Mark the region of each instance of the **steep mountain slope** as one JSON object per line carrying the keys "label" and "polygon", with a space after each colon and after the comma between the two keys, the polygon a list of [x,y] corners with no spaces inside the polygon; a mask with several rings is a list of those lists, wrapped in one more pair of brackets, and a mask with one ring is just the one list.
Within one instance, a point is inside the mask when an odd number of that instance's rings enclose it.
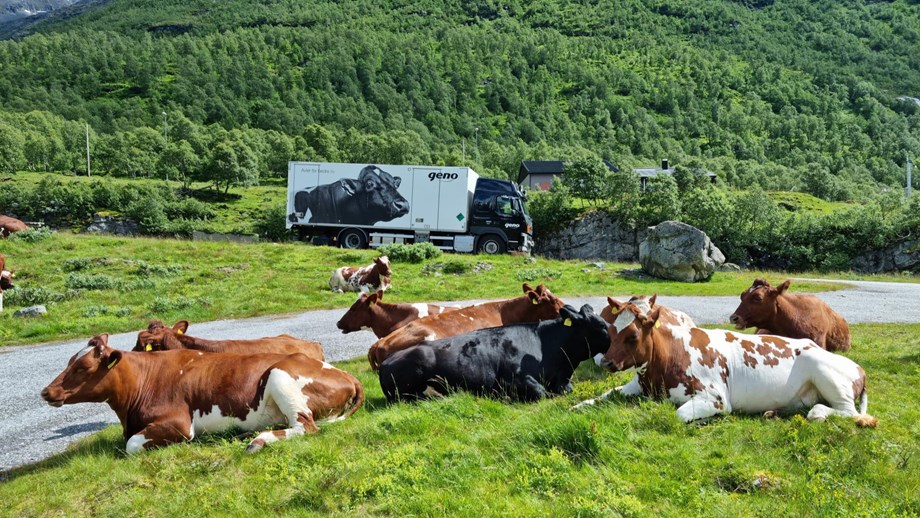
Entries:
{"label": "steep mountain slope", "polygon": [[[397,159],[457,162],[462,139],[468,140],[481,167],[506,171],[521,157],[559,156],[572,147],[584,147],[626,164],[656,161],[664,155],[679,163],[697,160],[737,185],[757,182],[767,187],[793,188],[822,183],[829,174],[852,185],[895,184],[900,181],[905,151],[920,152],[918,107],[895,97],[920,97],[920,7],[913,1],[878,2],[819,0],[750,1],[696,0],[506,1],[297,2],[290,0],[243,2],[114,0],[73,17],[45,21],[35,26],[36,36],[0,44],[0,109],[13,113],[39,109],[71,119],[87,119],[98,133],[111,134],[142,126],[159,127],[164,110],[197,125],[273,130],[306,139],[318,158],[343,159],[361,156],[359,136],[374,135],[419,153],[396,153]],[[331,133],[331,141],[303,133],[312,123]]]}

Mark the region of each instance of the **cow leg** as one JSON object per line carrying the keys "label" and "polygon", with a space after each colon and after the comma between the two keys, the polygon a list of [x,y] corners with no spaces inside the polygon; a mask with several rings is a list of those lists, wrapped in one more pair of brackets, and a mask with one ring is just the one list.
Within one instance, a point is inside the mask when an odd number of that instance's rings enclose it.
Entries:
{"label": "cow leg", "polygon": [[610,399],[614,392],[627,397],[641,396],[643,393],[642,389],[639,383],[639,376],[635,374],[631,381],[626,384],[611,390],[605,392],[596,398],[586,400],[572,407],[571,410],[579,410],[585,407],[594,405],[596,403]]}
{"label": "cow leg", "polygon": [[289,427],[282,430],[274,430],[262,432],[251,441],[247,447],[246,452],[251,453],[258,451],[267,444],[302,435],[307,431],[314,433],[318,432],[318,428],[314,420],[313,413],[307,405],[307,399],[303,393],[304,387],[313,381],[309,378],[294,378],[285,370],[276,365],[271,370],[266,383],[265,397],[275,404],[283,415],[287,418]]}
{"label": "cow leg", "polygon": [[194,437],[194,432],[190,422],[184,422],[177,420],[165,421],[152,423],[128,439],[126,445],[126,451],[129,456],[139,452],[150,448],[188,441]]}
{"label": "cow leg", "polygon": [[520,394],[523,401],[537,401],[546,397],[546,391],[542,384],[531,375],[526,375],[523,380],[522,384],[523,392]]}
{"label": "cow leg", "polygon": [[689,423],[696,420],[705,419],[720,414],[724,413],[724,408],[719,408],[716,401],[704,395],[698,395],[693,397],[680,406],[677,410],[678,417],[685,423]]}

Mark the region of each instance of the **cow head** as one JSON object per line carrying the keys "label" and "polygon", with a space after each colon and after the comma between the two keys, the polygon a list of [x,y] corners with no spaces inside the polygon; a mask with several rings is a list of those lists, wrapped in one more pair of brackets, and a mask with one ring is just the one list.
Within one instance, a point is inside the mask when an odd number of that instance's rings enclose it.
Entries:
{"label": "cow head", "polygon": [[0,291],[16,288],[12,281],[15,276],[15,274],[11,272],[3,269],[0,273]]}
{"label": "cow head", "polygon": [[550,290],[541,284],[536,289],[532,288],[526,282],[521,286],[525,294],[530,300],[537,320],[543,320],[554,319],[558,317],[560,311],[565,305],[563,301],[550,292]]}
{"label": "cow head", "polygon": [[604,353],[608,348],[609,344],[608,324],[595,313],[590,305],[584,304],[578,312],[573,306],[565,305],[559,312],[562,325],[573,329],[574,333],[566,342],[567,349],[571,349],[569,357],[576,361],[582,361],[596,354]]}
{"label": "cow head", "polygon": [[401,178],[393,176],[374,165],[368,165],[361,170],[358,179],[360,195],[363,199],[362,208],[368,220],[375,221],[388,221],[406,215],[409,210],[409,203],[397,190],[401,183]]}
{"label": "cow head", "polygon": [[387,255],[383,255],[374,259],[374,263],[380,275],[390,277],[392,273],[390,266],[390,262]]}
{"label": "cow head", "polygon": [[369,294],[362,293],[349,309],[336,324],[337,328],[341,330],[345,334],[361,330],[370,327],[372,314],[370,309],[383,298],[383,291],[379,291]]}
{"label": "cow head", "polygon": [[613,315],[623,309],[628,303],[635,305],[641,309],[645,314],[656,306],[657,294],[650,296],[642,295],[638,295],[631,297],[627,303],[623,303],[616,300],[611,297],[607,297],[608,305],[603,308],[599,316],[608,323],[613,324],[614,320]]}
{"label": "cow head", "polygon": [[122,359],[123,352],[108,347],[108,334],[101,334],[89,340],[88,345],[82,349],[70,359],[67,367],[46,387],[41,392],[41,397],[52,406],[59,407],[65,404],[88,402],[99,402],[107,399],[107,385],[105,381],[106,377]]}
{"label": "cow head", "polygon": [[178,336],[186,333],[189,325],[188,321],[179,321],[172,328],[168,327],[160,321],[155,320],[150,322],[146,331],[141,331],[138,335],[135,347],[131,350],[139,352],[142,351],[158,351],[180,349],[184,347]]}
{"label": "cow head", "polygon": [[789,288],[791,281],[787,280],[777,287],[773,287],[764,279],[756,279],[750,287],[740,295],[741,302],[729,319],[737,329],[744,329],[748,327],[757,326],[772,321],[777,311],[777,298]]}
{"label": "cow head", "polygon": [[600,362],[601,366],[611,371],[620,371],[631,369],[640,368],[652,359],[653,351],[653,343],[651,335],[655,328],[660,325],[658,321],[662,307],[657,307],[647,314],[636,305],[627,303],[625,307],[613,315],[614,321],[623,324],[623,328],[617,327],[617,332],[610,334],[609,348]]}

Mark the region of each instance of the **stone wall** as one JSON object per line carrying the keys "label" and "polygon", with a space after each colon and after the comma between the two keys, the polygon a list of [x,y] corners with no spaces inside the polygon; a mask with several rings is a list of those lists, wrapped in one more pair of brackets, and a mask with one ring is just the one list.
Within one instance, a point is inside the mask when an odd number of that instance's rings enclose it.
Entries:
{"label": "stone wall", "polygon": [[547,236],[536,236],[535,254],[556,259],[592,259],[626,262],[638,262],[638,254],[639,242],[643,240],[647,232],[645,229],[638,231],[611,219],[605,212],[597,211],[588,214],[583,218],[570,223],[565,229]]}
{"label": "stone wall", "polygon": [[869,273],[875,273],[914,270],[920,267],[920,239],[911,241],[906,241],[885,249],[868,252],[859,256],[852,261],[852,268],[857,271]]}

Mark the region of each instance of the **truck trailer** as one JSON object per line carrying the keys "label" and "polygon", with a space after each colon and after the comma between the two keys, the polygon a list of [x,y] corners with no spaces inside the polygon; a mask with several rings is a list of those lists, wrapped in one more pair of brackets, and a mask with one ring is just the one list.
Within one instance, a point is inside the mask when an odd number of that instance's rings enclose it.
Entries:
{"label": "truck trailer", "polygon": [[533,246],[532,221],[525,208],[525,196],[515,183],[504,180],[482,178],[468,167],[298,162],[289,162],[288,178],[287,227],[296,229],[302,238],[312,237],[314,243],[338,245],[343,248],[357,249],[395,243],[430,242],[442,250],[461,252],[503,253],[507,251],[530,252]]}

